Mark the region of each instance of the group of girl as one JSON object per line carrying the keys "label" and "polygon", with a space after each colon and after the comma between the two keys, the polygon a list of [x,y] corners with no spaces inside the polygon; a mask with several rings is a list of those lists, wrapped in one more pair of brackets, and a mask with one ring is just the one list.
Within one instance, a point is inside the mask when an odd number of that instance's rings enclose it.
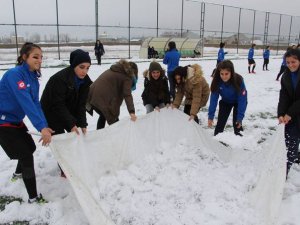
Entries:
{"label": "group of girl", "polygon": [[[87,73],[91,65],[91,60],[88,52],[78,49],[70,53],[70,66],[54,74],[47,82],[40,101],[39,100],[39,82],[42,59],[42,50],[38,45],[31,43],[25,43],[20,51],[17,66],[7,71],[3,76],[0,82],[0,144],[9,158],[19,160],[12,178],[22,178],[29,196],[28,202],[45,203],[43,196],[37,192],[33,153],[37,148],[23,120],[26,115],[33,125],[41,134],[40,141],[44,147],[50,143],[52,135],[66,132],[86,133],[87,126],[86,111],[92,114],[94,110],[99,115],[97,129],[103,128],[106,122],[111,125],[119,120],[120,109],[123,99],[125,101],[131,120],[136,121],[132,92],[136,88],[138,69],[136,63],[121,60],[114,64],[93,82],[92,82]],[[164,70],[159,63],[154,61],[150,63],[149,69],[144,72],[144,89],[142,97],[147,113],[165,107],[179,108],[185,96],[184,113],[189,114],[189,120],[193,120],[199,123],[197,115],[200,109],[205,106],[210,94],[210,102],[208,112],[208,127],[212,127],[217,105],[219,104],[218,120],[215,128],[214,136],[223,131],[230,114],[233,108],[233,122],[234,134],[242,136],[242,123],[247,105],[247,91],[242,76],[235,72],[233,63],[227,59],[218,63],[210,88],[204,77],[200,65],[177,66],[170,75],[175,85],[176,92],[172,102],[167,78]],[[298,158],[298,148],[300,140],[300,51],[293,48],[285,54],[288,69],[282,77],[278,111],[279,123],[285,123],[285,136],[288,153],[287,173],[292,165]]]}

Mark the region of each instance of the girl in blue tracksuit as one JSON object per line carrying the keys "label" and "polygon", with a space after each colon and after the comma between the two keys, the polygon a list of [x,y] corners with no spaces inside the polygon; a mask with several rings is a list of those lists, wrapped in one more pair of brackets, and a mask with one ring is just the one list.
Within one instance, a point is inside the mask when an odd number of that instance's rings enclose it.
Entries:
{"label": "girl in blue tracksuit", "polygon": [[29,197],[28,203],[39,202],[44,202],[42,195],[37,194],[36,182],[33,153],[36,148],[35,144],[30,134],[27,133],[28,130],[26,126],[23,122],[24,117],[27,116],[33,125],[41,134],[42,145],[47,145],[50,143],[52,130],[48,126],[39,101],[39,83],[40,71],[42,60],[42,52],[39,46],[32,43],[25,43],[20,50],[20,55],[18,58],[18,62],[16,67],[9,70],[4,74],[0,82],[0,145],[6,153],[9,158],[18,160],[16,170],[13,176],[12,180],[22,177]]}
{"label": "girl in blue tracksuit", "polygon": [[[217,67],[220,62],[224,61],[225,57],[225,55],[228,53],[224,51],[225,43],[226,42],[221,42],[220,44],[220,48],[218,52],[218,55],[216,67]],[[216,72],[216,68],[215,68],[212,73],[211,77],[213,77],[215,72]]]}
{"label": "girl in blue tracksuit", "polygon": [[263,65],[263,70],[265,70],[265,67],[268,72],[268,68],[270,53],[270,46],[266,46],[266,47],[263,53],[264,62]]}
{"label": "girl in blue tracksuit", "polygon": [[286,51],[284,55],[283,54],[282,63],[280,69],[280,70],[277,76],[276,81],[279,81],[280,76],[285,72],[287,68],[286,59],[286,53],[293,48],[290,46],[289,46]]}
{"label": "girl in blue tracksuit", "polygon": [[[251,73],[255,74],[255,71],[254,71],[256,64],[254,58],[254,49],[256,45],[257,44],[252,44],[250,50],[249,48],[248,57],[248,72]],[[253,65],[252,70],[251,69],[251,65]]]}
{"label": "girl in blue tracksuit", "polygon": [[247,105],[247,92],[242,76],[236,73],[235,74],[233,63],[229,60],[225,60],[219,64],[215,74],[212,81],[211,88],[210,103],[208,113],[208,127],[212,127],[216,109],[218,102],[219,96],[221,96],[221,100],[219,102],[219,106],[218,119],[214,134],[215,135],[224,131],[225,126],[232,109],[233,107],[233,123],[234,133],[241,136],[243,135],[239,132],[243,130],[242,125],[242,120],[243,120]]}

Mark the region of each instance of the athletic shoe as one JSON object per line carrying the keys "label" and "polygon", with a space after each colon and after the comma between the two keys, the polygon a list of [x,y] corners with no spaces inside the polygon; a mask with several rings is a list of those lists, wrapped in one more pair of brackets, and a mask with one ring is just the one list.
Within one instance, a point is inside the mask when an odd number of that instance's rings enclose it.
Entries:
{"label": "athletic shoe", "polygon": [[13,173],[11,180],[13,182],[17,181],[18,179],[22,179],[22,173]]}
{"label": "athletic shoe", "polygon": [[255,74],[257,73],[253,71],[251,73]]}
{"label": "athletic shoe", "polygon": [[33,203],[42,204],[48,203],[48,201],[43,198],[42,194],[39,194],[38,196],[32,199],[28,199],[28,203],[31,204]]}

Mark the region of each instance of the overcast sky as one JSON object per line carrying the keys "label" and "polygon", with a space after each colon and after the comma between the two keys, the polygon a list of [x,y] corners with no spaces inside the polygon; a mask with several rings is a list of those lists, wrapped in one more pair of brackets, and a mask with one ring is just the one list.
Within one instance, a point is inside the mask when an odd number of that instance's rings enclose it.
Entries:
{"label": "overcast sky", "polygon": [[[156,3],[159,2],[159,27],[161,33],[173,29],[177,30],[181,28],[181,12],[182,0],[130,0],[131,4],[130,26],[135,28],[131,30],[132,34],[143,36],[152,36],[156,35]],[[27,37],[33,32],[48,35],[51,33],[56,34],[56,0],[15,0],[16,18],[17,24],[52,24],[53,26],[44,27],[40,26],[18,26],[18,34]],[[60,26],[60,33],[72,33],[72,36],[77,36],[83,38],[89,38],[95,34],[95,0],[58,0],[59,23],[65,25],[90,25],[80,27]],[[129,9],[128,4],[129,0],[98,0],[99,8],[99,25],[101,26],[100,33],[107,33],[111,35],[127,36],[129,23],[128,14]],[[300,27],[300,0],[205,0],[205,2],[228,5],[245,8],[297,16],[293,21],[292,31],[292,35],[298,36]],[[184,0],[184,11],[183,28],[186,30],[199,32],[201,5],[202,0]],[[206,4],[205,25],[206,34],[216,31],[221,31],[222,17],[222,7],[209,4]],[[8,23],[13,24],[13,19],[12,0],[1,0],[0,15],[0,35],[11,35],[14,31],[14,27],[1,25]],[[230,33],[236,33],[238,29],[239,10],[237,8],[225,7],[224,30]],[[242,10],[240,25],[240,33],[252,33],[253,19],[253,10]],[[255,19],[255,33],[260,34],[264,33],[265,12],[257,12]],[[272,14],[270,17],[269,34],[274,35],[278,34],[279,14]],[[281,34],[286,36],[289,32],[290,16],[282,16]],[[115,28],[114,26],[120,26],[124,28]]]}

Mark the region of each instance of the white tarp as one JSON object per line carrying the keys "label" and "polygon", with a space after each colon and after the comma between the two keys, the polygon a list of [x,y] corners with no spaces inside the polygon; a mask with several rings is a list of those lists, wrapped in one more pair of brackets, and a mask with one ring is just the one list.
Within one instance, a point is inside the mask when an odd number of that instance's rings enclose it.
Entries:
{"label": "white tarp", "polygon": [[[232,167],[237,170],[232,174],[228,174],[228,181],[232,177],[237,176],[252,180],[247,183],[247,190],[234,190],[244,196],[249,203],[249,207],[253,208],[255,217],[259,218],[257,225],[275,224],[277,213],[280,205],[285,179],[285,169],[286,155],[284,142],[283,127],[279,126],[275,134],[265,142],[263,150],[257,151],[246,151],[242,149],[232,149],[226,147],[215,140],[193,121],[189,122],[188,117],[179,110],[164,109],[159,112],[154,112],[138,118],[135,123],[126,118],[113,125],[101,130],[88,132],[86,136],[72,133],[54,136],[50,146],[57,160],[63,169],[74,190],[79,202],[91,225],[111,225],[115,224],[108,212],[103,209],[101,197],[99,180],[104,177],[114,176],[134,163],[141,162],[144,158],[161,150],[161,146],[167,144],[169,149],[176,148],[178,141],[184,139],[184,143],[200,148],[208,155],[215,155],[224,168]],[[213,170],[209,172],[211,177],[218,176]],[[219,187],[212,186],[211,188],[217,193]],[[207,204],[202,200],[202,204]]]}

